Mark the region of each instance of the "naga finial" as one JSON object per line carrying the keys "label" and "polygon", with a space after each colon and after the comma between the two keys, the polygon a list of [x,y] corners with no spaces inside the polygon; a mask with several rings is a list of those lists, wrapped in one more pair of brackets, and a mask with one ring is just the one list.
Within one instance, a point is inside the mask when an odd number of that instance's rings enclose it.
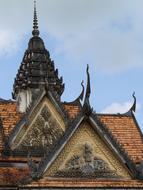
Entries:
{"label": "naga finial", "polygon": [[131,107],[128,112],[125,113],[125,115],[132,116],[132,113],[136,111],[136,101],[135,92],[133,92],[132,96],[134,99],[133,105]]}
{"label": "naga finial", "polygon": [[134,102],[130,110],[135,112],[136,110],[136,100],[135,93],[134,91],[132,95],[134,99]]}
{"label": "naga finial", "polygon": [[78,99],[83,100],[84,94],[84,81],[81,82],[82,90],[82,91],[78,98]]}
{"label": "naga finial", "polygon": [[87,76],[87,82],[86,91],[83,107],[83,113],[86,115],[90,115],[92,111],[92,107],[91,109],[89,98],[91,93],[90,82],[89,66],[87,63],[87,70],[86,68]]}

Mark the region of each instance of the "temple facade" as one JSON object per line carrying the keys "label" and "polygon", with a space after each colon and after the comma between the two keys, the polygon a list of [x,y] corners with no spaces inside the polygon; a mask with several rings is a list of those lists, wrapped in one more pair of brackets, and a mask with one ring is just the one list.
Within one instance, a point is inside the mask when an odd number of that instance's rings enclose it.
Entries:
{"label": "temple facade", "polygon": [[85,86],[81,82],[81,92],[77,98],[71,102],[65,102],[60,99],[64,91],[63,77],[59,77],[58,71],[55,67],[54,61],[51,60],[49,52],[40,36],[35,2],[34,7],[34,13],[32,37],[29,41],[27,50],[25,52],[14,82],[12,96],[13,100],[8,100],[0,99],[0,189],[15,190],[21,189],[25,190],[46,189],[100,189],[143,189],[143,136],[134,114],[136,106],[136,99],[133,93],[134,101],[132,107],[125,114],[101,114],[95,112],[90,103],[90,79],[89,66],[87,65],[86,71],[87,81]]}

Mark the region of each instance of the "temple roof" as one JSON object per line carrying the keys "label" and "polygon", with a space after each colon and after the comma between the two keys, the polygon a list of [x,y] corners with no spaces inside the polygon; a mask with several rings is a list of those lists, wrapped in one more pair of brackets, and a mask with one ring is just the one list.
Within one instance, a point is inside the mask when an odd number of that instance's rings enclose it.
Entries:
{"label": "temple roof", "polygon": [[[142,134],[137,124],[136,120],[134,116],[129,116],[122,114],[98,114],[97,112],[97,115],[100,119],[102,123],[106,125],[106,126],[113,135],[117,140],[123,147],[130,157],[134,162],[135,163],[139,163],[142,161],[143,157],[143,143]],[[17,111],[16,110],[16,104],[15,102],[3,103],[0,102],[0,113],[2,121],[2,124],[5,136],[9,136],[13,129],[16,124],[21,119],[22,115]],[[64,103],[64,107],[66,112],[67,112],[71,119],[75,118],[78,114],[80,109],[82,109],[77,105],[75,105]],[[2,135],[0,132],[0,144],[1,150],[2,152],[3,144]]]}
{"label": "temple roof", "polygon": [[[82,90],[79,96],[73,102],[61,102],[61,96],[64,90],[63,77],[59,78],[57,69],[55,69],[54,62],[51,60],[49,52],[46,48],[40,34],[38,23],[36,7],[36,3],[34,0],[34,12],[32,36],[29,41],[28,46],[17,74],[15,80],[13,88],[13,97],[16,101],[0,99],[0,186],[8,186],[24,188],[50,188],[54,187],[59,188],[114,188],[143,188],[143,138],[142,133],[137,122],[134,114],[136,106],[136,100],[134,92],[133,94],[134,102],[129,111],[124,114],[103,114],[95,112],[90,104],[90,96],[91,92],[90,85],[90,81],[89,66],[87,65],[86,74],[87,72],[87,81],[85,93],[84,92],[84,86],[82,81]],[[18,93],[30,89],[34,97],[27,107],[25,112],[22,115],[17,108],[18,102]]]}

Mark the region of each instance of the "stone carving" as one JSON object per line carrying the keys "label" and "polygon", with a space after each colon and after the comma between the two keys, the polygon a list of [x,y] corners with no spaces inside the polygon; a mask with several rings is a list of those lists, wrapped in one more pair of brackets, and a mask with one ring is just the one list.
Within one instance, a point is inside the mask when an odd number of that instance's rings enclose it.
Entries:
{"label": "stone carving", "polygon": [[85,163],[90,163],[92,160],[92,148],[87,144],[85,144],[84,150],[85,148],[83,156],[85,161]]}
{"label": "stone carving", "polygon": [[120,177],[116,174],[116,171],[111,170],[107,162],[93,154],[93,152],[92,148],[88,143],[84,144],[83,149],[82,155],[74,155],[69,159],[65,165],[65,168],[57,172],[54,176],[57,177],[86,177],[103,178],[116,178]]}
{"label": "stone carving", "polygon": [[31,151],[31,152],[36,151],[41,151],[43,150],[45,154],[47,154],[55,144],[59,138],[63,135],[63,131],[62,129],[57,122],[52,116],[46,105],[42,110],[38,117],[37,116],[36,120],[27,133],[25,137],[19,147],[20,150],[24,150],[23,149]]}

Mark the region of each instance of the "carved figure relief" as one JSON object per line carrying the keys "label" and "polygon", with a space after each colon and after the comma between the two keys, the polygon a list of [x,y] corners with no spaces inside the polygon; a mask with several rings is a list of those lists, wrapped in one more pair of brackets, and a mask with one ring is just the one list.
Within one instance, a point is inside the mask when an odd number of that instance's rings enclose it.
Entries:
{"label": "carved figure relief", "polygon": [[119,177],[116,172],[116,171],[111,170],[107,162],[102,159],[94,154],[92,148],[89,144],[87,144],[87,143],[83,145],[83,150],[82,155],[74,155],[69,159],[65,165],[64,169],[63,169],[59,171],[55,174],[55,177],[85,177],[104,178],[117,178]]}
{"label": "carved figure relief", "polygon": [[36,119],[34,123],[29,130],[26,135],[19,147],[19,149],[23,149],[38,150],[42,150],[46,153],[48,153],[50,150],[55,144],[59,138],[63,135],[63,131],[62,129],[57,122],[52,116],[46,105],[42,110],[41,112]]}

